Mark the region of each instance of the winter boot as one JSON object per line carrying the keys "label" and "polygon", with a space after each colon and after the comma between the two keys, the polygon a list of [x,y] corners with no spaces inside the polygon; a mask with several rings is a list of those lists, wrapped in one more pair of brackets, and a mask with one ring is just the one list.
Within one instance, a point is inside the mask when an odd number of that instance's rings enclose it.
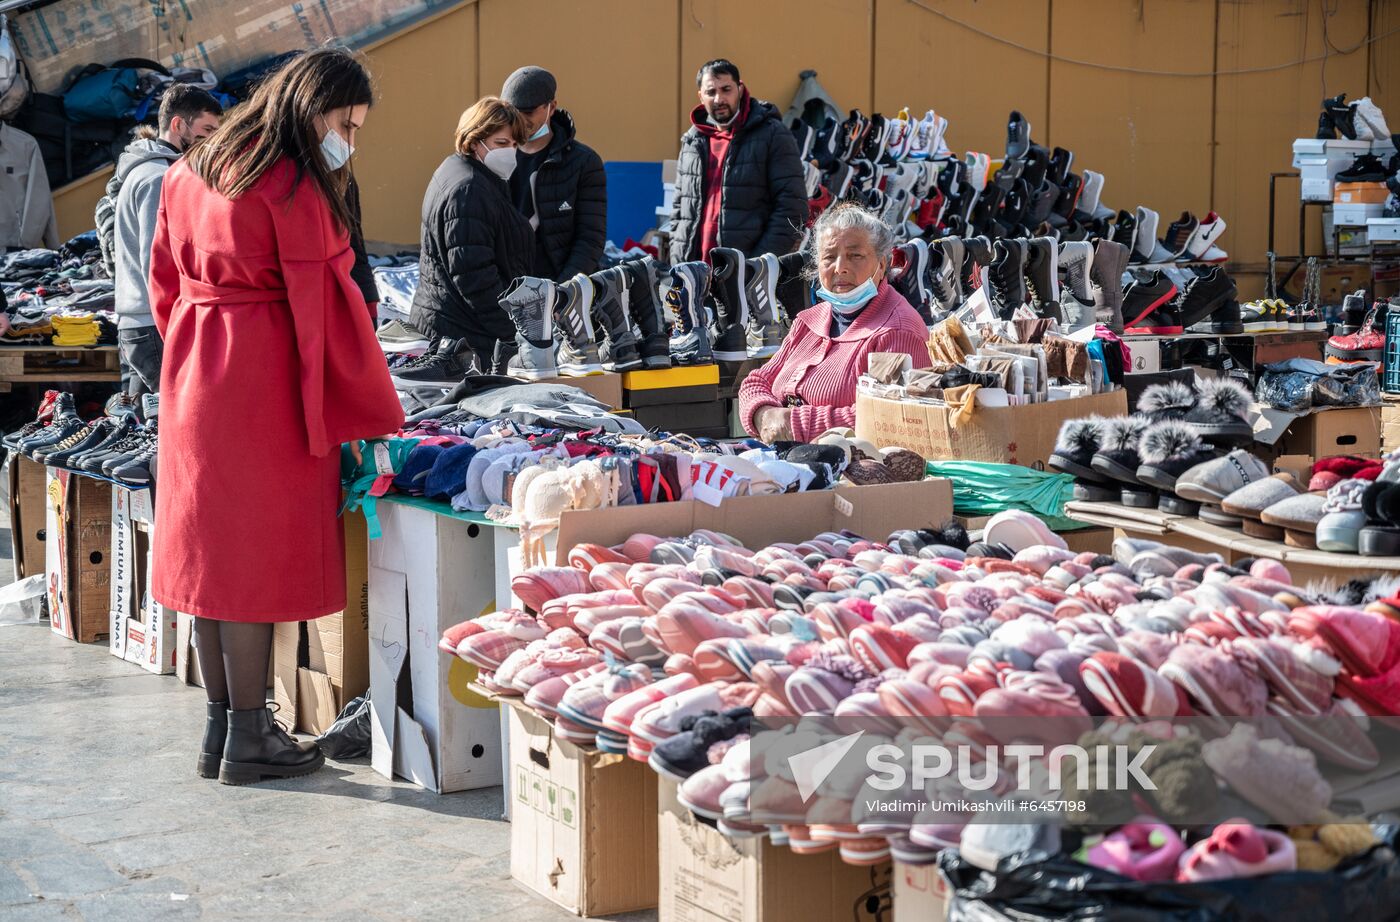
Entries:
{"label": "winter boot", "polygon": [[746,347],[747,357],[753,359],[768,358],[777,352],[783,340],[785,328],[782,308],[777,295],[777,287],[780,275],[779,258],[772,254],[766,254],[746,261],[746,298],[748,309],[746,328]]}
{"label": "winter boot", "polygon": [[559,285],[554,308],[555,322],[563,336],[558,348],[558,374],[565,376],[585,376],[602,374],[604,369],[596,343],[597,336],[593,318],[596,299],[596,290],[590,278],[581,273]]}
{"label": "winter boot", "polygon": [[216,778],[219,774],[220,763],[225,747],[229,721],[228,701],[207,703],[207,717],[205,731],[197,766],[197,774],[203,778]]}
{"label": "winter boot", "polygon": [[681,365],[711,365],[714,360],[706,315],[705,302],[709,294],[711,278],[709,265],[701,260],[679,264],[671,268],[672,284],[666,300],[674,311],[676,319],[675,334],[668,345],[675,362]]}
{"label": "winter boot", "polygon": [[633,328],[629,304],[631,279],[624,267],[616,266],[590,275],[594,293],[594,312],[603,319],[606,340],[604,364],[612,371],[623,372],[642,368],[642,360]]}
{"label": "winter boot", "polygon": [[747,261],[739,250],[726,247],[716,247],[711,250],[709,257],[711,268],[711,286],[718,309],[713,334],[713,355],[718,362],[742,362],[748,359],[746,332],[748,324],[747,279]]}
{"label": "winter boot", "polygon": [[269,709],[265,707],[248,710],[228,710],[228,730],[218,774],[221,783],[236,785],[251,783],[270,778],[291,778],[313,773],[324,764],[324,755],[314,741],[300,742],[291,737],[275,722]]}
{"label": "winter boot", "polygon": [[1096,321],[1107,326],[1114,332],[1121,335],[1123,328],[1122,303],[1123,298],[1122,277],[1128,262],[1129,248],[1123,244],[1108,240],[1100,240],[1095,248],[1091,265],[1088,272]]}
{"label": "winter boot", "polygon": [[659,277],[661,264],[650,256],[639,259],[630,260],[622,264],[630,280],[628,292],[629,307],[633,318],[641,332],[640,350],[643,366],[648,369],[671,368],[668,324],[666,324],[659,294]]}
{"label": "winter boot", "polygon": [[556,295],[577,284],[576,279],[565,283],[558,290],[551,280],[523,276],[514,280],[498,301],[516,325],[517,355],[511,358],[507,367],[507,374],[527,380],[536,380],[558,376],[553,335]]}

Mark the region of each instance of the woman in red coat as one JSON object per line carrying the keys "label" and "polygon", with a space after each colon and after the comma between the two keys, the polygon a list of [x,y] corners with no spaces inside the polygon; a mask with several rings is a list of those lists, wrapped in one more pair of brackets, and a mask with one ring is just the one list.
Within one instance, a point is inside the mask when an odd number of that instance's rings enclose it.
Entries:
{"label": "woman in red coat", "polygon": [[404,420],[361,293],[352,280],[351,218],[345,202],[351,147],[371,103],[370,77],[356,58],[344,49],[322,49],[301,55],[267,78],[222,127],[166,173],[150,267],[151,301],[167,355],[162,374],[153,595],[164,606],[194,615],[198,655],[210,703],[198,773],[232,784],[310,773],[324,762],[314,743],[298,743],[277,726],[266,706],[266,679],[274,622],[305,620],[340,611],[346,604],[343,536],[338,518],[340,443],[394,432]]}

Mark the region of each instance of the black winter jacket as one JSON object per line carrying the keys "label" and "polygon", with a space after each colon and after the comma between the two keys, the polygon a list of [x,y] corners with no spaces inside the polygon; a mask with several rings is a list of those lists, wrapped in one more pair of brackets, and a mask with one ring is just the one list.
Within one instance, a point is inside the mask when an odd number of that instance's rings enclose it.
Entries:
{"label": "black winter jacket", "polygon": [[576,140],[573,120],[565,110],[557,110],[551,120],[552,137],[545,158],[531,179],[534,193],[535,216],[531,223],[537,231],[533,275],[563,281],[579,273],[591,274],[599,268],[606,240],[607,208],[606,177],[602,160],[591,148]]}
{"label": "black winter jacket", "polygon": [[444,161],[429,182],[422,208],[420,279],[412,302],[410,325],[434,337],[512,340],[516,328],[497,300],[514,278],[530,274],[534,248],[533,233],[527,221],[513,208],[506,183],[475,159],[455,153]]}
{"label": "black winter jacket", "polygon": [[[783,123],[778,108],[767,102],[754,99],[745,121],[729,145],[723,170],[722,201],[718,244],[739,249],[748,256],[789,253],[797,246],[808,215],[804,170],[792,133]],[[682,136],[671,222],[670,257],[672,264],[700,258],[700,229],[705,193],[703,185],[709,141],[694,125]],[[704,107],[696,107],[691,120],[706,118]]]}
{"label": "black winter jacket", "polygon": [[369,261],[363,237],[361,208],[357,182],[352,174],[347,187],[345,197],[347,207],[353,220],[353,226],[349,229],[350,243],[355,256],[355,260],[350,273],[352,279],[360,290],[367,304],[377,304],[379,296],[371,265]]}

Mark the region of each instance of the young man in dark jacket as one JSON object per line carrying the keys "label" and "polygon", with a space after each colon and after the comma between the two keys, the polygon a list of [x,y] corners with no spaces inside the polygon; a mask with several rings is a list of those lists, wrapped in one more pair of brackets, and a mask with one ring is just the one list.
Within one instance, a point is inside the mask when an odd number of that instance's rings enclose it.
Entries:
{"label": "young man in dark jacket", "polygon": [[682,137],[671,223],[670,254],[671,264],[707,258],[715,246],[737,249],[748,257],[789,254],[798,245],[808,212],[803,166],[793,137],[775,105],[751,98],[734,63],[721,59],[704,64],[697,75],[700,104],[691,113],[692,126]]}
{"label": "young man in dark jacket", "polygon": [[575,126],[569,113],[557,107],[555,77],[541,67],[525,66],[510,74],[502,88],[501,97],[520,111],[527,122],[528,139],[517,148],[517,166],[509,182],[513,204],[535,229],[535,252],[531,275],[562,282],[580,273],[590,274],[598,269],[606,239],[607,202],[606,179],[602,160],[594,150],[576,139]]}

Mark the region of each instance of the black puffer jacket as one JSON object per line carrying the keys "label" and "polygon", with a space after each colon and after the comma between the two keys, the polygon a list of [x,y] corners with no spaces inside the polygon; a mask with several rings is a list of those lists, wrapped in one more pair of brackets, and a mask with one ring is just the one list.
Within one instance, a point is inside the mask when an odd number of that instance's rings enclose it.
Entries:
{"label": "black puffer jacket", "polygon": [[475,159],[454,153],[438,168],[428,186],[422,209],[420,276],[409,319],[413,327],[435,337],[513,339],[515,327],[497,300],[514,278],[529,274],[534,251],[533,233],[527,221],[513,208],[506,183]]}
{"label": "black puffer jacket", "polygon": [[606,177],[602,160],[594,150],[576,140],[573,120],[566,111],[557,110],[551,120],[552,137],[545,158],[532,178],[535,209],[536,254],[533,272],[534,276],[563,281],[579,273],[591,274],[599,268],[606,240],[607,208]]}
{"label": "black puffer jacket", "polygon": [[[768,102],[752,99],[747,117],[730,143],[723,168],[719,245],[738,249],[749,256],[790,253],[797,246],[808,215],[804,170],[793,136],[782,120],[778,109]],[[696,126],[708,117],[702,106],[692,113],[692,127],[682,136],[671,225],[670,256],[672,264],[700,258],[701,221],[704,203],[704,177],[709,141]]]}

